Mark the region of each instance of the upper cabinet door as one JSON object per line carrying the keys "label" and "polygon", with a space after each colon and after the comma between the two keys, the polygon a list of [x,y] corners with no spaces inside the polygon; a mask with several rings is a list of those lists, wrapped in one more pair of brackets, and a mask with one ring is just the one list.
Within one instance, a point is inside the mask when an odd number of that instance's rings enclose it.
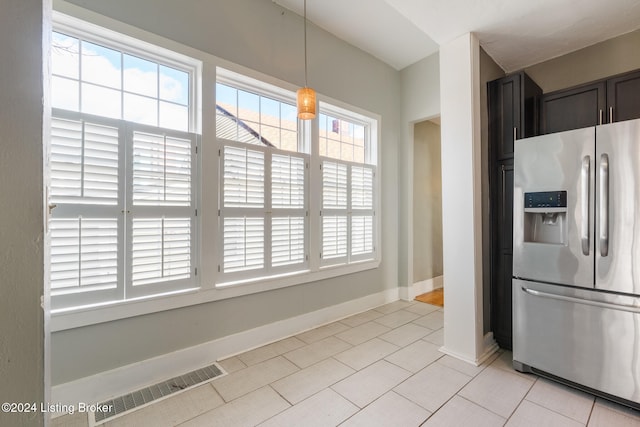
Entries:
{"label": "upper cabinet door", "polygon": [[517,74],[490,82],[488,88],[489,94],[491,141],[490,146],[493,151],[492,155],[494,159],[499,160],[513,157],[514,143],[514,139],[519,137],[521,126],[521,74]]}
{"label": "upper cabinet door", "polygon": [[609,123],[633,119],[640,118],[640,71],[636,71],[612,78],[607,81],[607,122]]}
{"label": "upper cabinet door", "polygon": [[545,134],[594,126],[605,122],[606,112],[606,83],[602,81],[571,89],[559,91],[543,95],[541,105],[540,133]]}

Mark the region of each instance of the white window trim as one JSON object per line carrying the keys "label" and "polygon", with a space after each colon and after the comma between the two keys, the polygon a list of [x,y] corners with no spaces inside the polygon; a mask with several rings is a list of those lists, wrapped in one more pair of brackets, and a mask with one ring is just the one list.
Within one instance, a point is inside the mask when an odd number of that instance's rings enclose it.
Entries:
{"label": "white window trim", "polygon": [[[192,87],[195,111],[191,116],[195,121],[195,127],[190,131],[201,134],[201,154],[197,159],[200,176],[199,188],[201,193],[198,215],[200,250],[200,288],[191,288],[159,295],[58,311],[52,314],[51,330],[54,332],[199,304],[308,283],[316,282],[363,271],[379,268],[381,261],[382,236],[380,231],[382,222],[380,202],[382,159],[377,161],[375,209],[377,213],[375,233],[377,237],[375,259],[345,265],[321,267],[319,258],[310,257],[309,270],[256,279],[217,285],[217,264],[206,260],[218,260],[217,233],[217,213],[218,209],[217,188],[203,188],[201,183],[216,182],[219,174],[215,124],[214,120],[203,121],[201,117],[215,117],[215,90],[211,90],[217,80],[216,68],[221,67],[239,74],[292,91],[297,90],[298,86],[225,60],[157,35],[123,23],[63,1],[56,1],[55,7],[57,16],[64,14],[83,23],[80,29],[100,26],[127,36],[140,45],[146,43],[195,59],[198,73],[193,79]],[[350,118],[355,113],[375,123],[370,129],[372,141],[377,141],[371,148],[376,156],[379,151],[381,130],[381,116],[332,98],[318,94],[318,100],[348,111]],[[309,175],[309,192],[321,191],[321,173],[317,156],[312,156]],[[310,233],[309,248],[320,248],[319,233]],[[319,215],[310,215],[309,226],[320,230]],[[309,206],[310,212],[319,212],[318,198],[310,198]],[[312,132],[317,133],[317,126],[312,126]],[[207,90],[203,90],[203,82],[207,82]],[[317,141],[317,135],[313,135],[313,140]]]}

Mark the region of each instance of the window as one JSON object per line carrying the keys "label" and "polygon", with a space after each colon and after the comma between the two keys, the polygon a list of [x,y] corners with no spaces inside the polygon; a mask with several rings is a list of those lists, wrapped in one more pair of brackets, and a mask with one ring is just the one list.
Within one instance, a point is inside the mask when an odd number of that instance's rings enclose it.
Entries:
{"label": "window", "polygon": [[[196,59],[55,12],[52,39],[52,120],[47,164],[50,244],[49,253],[51,301],[56,327],[62,329],[314,281],[378,266],[378,236],[377,119],[348,107],[320,101],[318,117],[310,122],[297,120],[295,88],[264,76],[271,84],[217,67],[221,60],[151,34],[130,30],[143,39],[197,55]],[[198,90],[203,84],[216,90],[204,94]]]}
{"label": "window", "polygon": [[52,107],[71,111],[75,111],[183,131],[189,131],[190,89],[191,76],[189,71],[166,65],[160,62],[129,53],[122,49],[107,47],[108,42],[92,42],[80,37],[71,36],[62,30],[52,32]]}
{"label": "window", "polygon": [[322,249],[321,256],[323,265],[341,264],[375,258],[375,165],[369,164],[374,157],[374,150],[369,140],[370,124],[358,121],[357,116],[349,119],[346,112],[333,113],[336,108],[321,102],[319,133],[319,152],[322,157],[322,210],[321,233]]}
{"label": "window", "polygon": [[218,82],[216,86],[216,133],[221,145],[220,220],[219,240],[221,244],[221,260],[219,268],[224,282],[272,275],[307,269],[307,237],[307,189],[309,156],[299,150],[304,144],[299,135],[293,96],[268,94],[255,90],[246,90],[227,83]]}
{"label": "window", "polygon": [[[169,52],[165,63],[153,52],[144,58],[136,41],[117,34],[118,44],[99,36],[112,33],[103,29],[95,33],[82,34],[68,28],[64,18],[52,37],[52,115],[49,164],[50,244],[50,267],[52,306],[54,310],[109,303],[177,291],[196,287],[197,251],[197,135],[188,132],[193,122],[192,80],[197,68],[195,61],[183,64],[181,69]],[[131,52],[125,45],[131,42]]]}
{"label": "window", "polygon": [[[329,104],[321,103],[319,118],[312,122],[297,121],[294,93],[218,68],[218,81],[216,85],[216,134],[219,142],[221,179],[219,186],[219,236],[220,254],[218,283],[225,284],[249,280],[258,280],[281,273],[318,271],[323,268],[376,259],[375,174],[375,120]],[[319,211],[309,212],[309,205],[319,206]],[[321,171],[318,175],[310,174],[309,169]],[[310,242],[319,242],[317,247],[310,246]]]}

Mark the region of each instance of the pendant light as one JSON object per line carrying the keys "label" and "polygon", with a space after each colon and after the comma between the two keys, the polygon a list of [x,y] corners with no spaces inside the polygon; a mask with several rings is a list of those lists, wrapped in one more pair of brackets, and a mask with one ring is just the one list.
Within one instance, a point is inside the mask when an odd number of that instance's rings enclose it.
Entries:
{"label": "pendant light", "polygon": [[305,86],[297,90],[297,104],[298,118],[304,120],[309,120],[315,118],[316,114],[316,91],[308,87],[307,82],[307,27],[306,4],[306,0],[304,0],[304,62],[305,82]]}

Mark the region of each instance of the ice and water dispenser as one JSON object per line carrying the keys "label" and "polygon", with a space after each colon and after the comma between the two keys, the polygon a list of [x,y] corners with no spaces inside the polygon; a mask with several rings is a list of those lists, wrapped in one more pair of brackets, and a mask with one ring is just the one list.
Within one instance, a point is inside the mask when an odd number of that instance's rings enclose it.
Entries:
{"label": "ice and water dispenser", "polygon": [[552,191],[550,192],[525,192],[524,197],[524,242],[541,243],[563,245],[567,244],[567,191]]}

